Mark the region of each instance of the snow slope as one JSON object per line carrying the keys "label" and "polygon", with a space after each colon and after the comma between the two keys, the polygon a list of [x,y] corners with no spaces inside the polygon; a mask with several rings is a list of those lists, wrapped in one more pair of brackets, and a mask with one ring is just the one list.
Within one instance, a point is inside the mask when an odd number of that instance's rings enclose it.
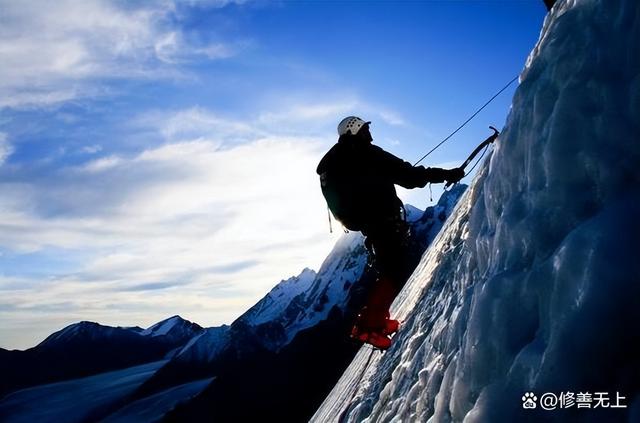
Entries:
{"label": "snow slope", "polygon": [[[629,421],[640,421],[640,306],[639,262],[640,214],[640,3],[635,0],[559,0],[547,18],[542,33],[523,70],[508,121],[490,158],[486,162],[394,304],[392,314],[405,322],[389,351],[371,356],[364,347],[311,420],[317,422],[351,421],[401,422]],[[606,392],[614,404],[618,393],[625,408],[576,407],[541,409],[542,394],[576,393]],[[532,391],[536,396],[536,409],[523,409],[523,393]]]}
{"label": "snow slope", "polygon": [[212,362],[228,343],[229,339],[229,325],[221,325],[223,326],[207,328],[200,334],[192,338],[176,355],[174,359],[178,361],[187,362]]}
{"label": "snow slope", "polygon": [[0,421],[10,423],[46,421],[61,423],[83,421],[101,409],[107,408],[122,401],[167,361],[158,361],[122,370],[119,370],[85,378],[39,386],[18,391],[7,396],[0,404]]}
{"label": "snow slope", "polygon": [[160,421],[165,414],[178,403],[189,399],[204,389],[212,380],[212,378],[205,379],[180,385],[131,403],[101,421],[105,423],[128,422],[143,422],[147,423]]}

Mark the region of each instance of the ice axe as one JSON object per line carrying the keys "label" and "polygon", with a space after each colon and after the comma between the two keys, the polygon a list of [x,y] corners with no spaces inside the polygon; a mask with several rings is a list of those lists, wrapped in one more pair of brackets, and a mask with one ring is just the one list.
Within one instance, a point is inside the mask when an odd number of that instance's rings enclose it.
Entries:
{"label": "ice axe", "polygon": [[[498,136],[499,132],[494,126],[490,126],[488,127],[494,131],[494,133],[476,147],[474,150],[464,162],[460,167],[463,171],[469,164],[480,152],[484,148],[488,147],[489,144],[493,143]],[[450,182],[446,182],[445,189],[449,188],[454,183]]]}

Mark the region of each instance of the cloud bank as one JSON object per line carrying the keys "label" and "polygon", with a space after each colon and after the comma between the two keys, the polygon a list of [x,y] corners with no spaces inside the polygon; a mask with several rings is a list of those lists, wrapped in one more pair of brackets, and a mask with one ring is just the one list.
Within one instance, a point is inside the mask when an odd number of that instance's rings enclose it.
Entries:
{"label": "cloud bank", "polygon": [[[179,25],[181,3],[170,1],[122,3],[99,0],[87,2],[69,0],[51,1],[17,1],[2,0],[0,6],[0,107],[20,108],[56,104],[78,98],[108,94],[110,90],[101,78],[133,78],[144,79],[185,77],[184,71],[178,65],[197,60],[213,60],[230,58],[246,44],[241,40],[229,42],[221,40],[205,42],[189,38]],[[202,2],[199,7],[224,7],[228,2]]]}
{"label": "cloud bank", "polygon": [[44,278],[6,277],[0,280],[0,312],[7,328],[29,321],[36,326],[46,310],[48,331],[53,321],[65,322],[94,318],[104,322],[106,315],[120,324],[150,323],[164,314],[180,313],[200,321],[230,321],[270,289],[279,279],[292,275],[309,266],[318,266],[334,240],[327,234],[326,211],[314,170],[328,139],[283,136],[239,122],[226,120],[205,109],[197,108],[176,111],[143,113],[132,125],[145,125],[165,141],[131,155],[119,154],[94,158],[79,165],[51,166],[15,165],[4,169],[0,193],[4,203],[0,211],[0,244],[7,254],[24,256],[50,253],[52,262],[62,257],[78,257],[74,265],[52,271]]}

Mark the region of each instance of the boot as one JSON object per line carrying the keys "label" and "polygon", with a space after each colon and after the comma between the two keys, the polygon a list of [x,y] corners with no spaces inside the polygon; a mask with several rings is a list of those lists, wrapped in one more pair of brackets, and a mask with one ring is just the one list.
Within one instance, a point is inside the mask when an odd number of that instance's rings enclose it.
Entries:
{"label": "boot", "polygon": [[352,331],[352,335],[356,333],[369,333],[373,332],[380,333],[384,335],[390,335],[398,331],[400,323],[396,320],[390,319],[389,311],[372,311],[365,306],[358,315]]}
{"label": "boot", "polygon": [[358,316],[351,332],[351,338],[371,345],[377,348],[384,350],[388,349],[391,344],[391,340],[389,336],[398,331],[399,327],[399,321],[395,320],[389,318],[389,312],[371,309],[364,307]]}
{"label": "boot", "polygon": [[386,277],[380,277],[376,281],[368,298],[367,305],[362,308],[351,331],[351,337],[360,341],[371,344],[377,348],[386,349],[390,346],[391,342],[388,336],[396,332],[399,327],[399,321],[390,319],[389,308],[397,292],[392,280]]}
{"label": "boot", "polygon": [[386,335],[381,334],[373,332],[373,333],[360,334],[356,339],[360,341],[371,345],[376,348],[383,350],[388,349],[391,345],[391,339]]}

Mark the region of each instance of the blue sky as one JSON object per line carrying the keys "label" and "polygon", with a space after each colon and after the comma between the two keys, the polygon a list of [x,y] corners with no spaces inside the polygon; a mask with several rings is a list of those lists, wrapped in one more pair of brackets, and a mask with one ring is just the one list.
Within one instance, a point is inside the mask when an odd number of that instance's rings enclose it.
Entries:
{"label": "blue sky", "polygon": [[[299,273],[305,267],[318,268],[339,234],[328,234],[325,208],[314,166],[336,139],[335,127],[341,118],[352,113],[372,121],[373,142],[413,163],[523,69],[527,55],[536,42],[546,11],[541,1],[308,1],[256,2],[163,0],[155,2],[92,1],[24,2],[0,1],[0,338],[3,348],[25,348],[34,345],[51,332],[78,320],[91,320],[110,325],[149,325],[175,313],[206,326],[231,322],[280,280]],[[474,146],[489,134],[488,125],[504,125],[515,84],[457,135],[425,161],[426,166],[453,166],[461,163]],[[399,191],[404,200],[423,208],[430,204],[428,190]]]}

